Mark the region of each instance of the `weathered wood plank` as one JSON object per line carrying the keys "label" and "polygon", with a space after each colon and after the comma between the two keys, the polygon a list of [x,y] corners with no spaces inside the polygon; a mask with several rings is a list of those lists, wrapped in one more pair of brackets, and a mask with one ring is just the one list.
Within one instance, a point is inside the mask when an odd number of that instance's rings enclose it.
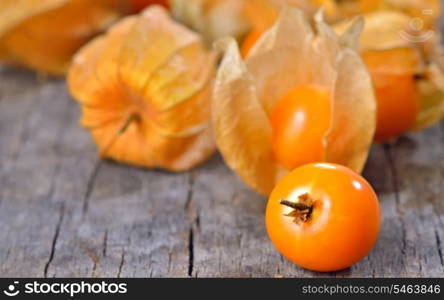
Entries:
{"label": "weathered wood plank", "polygon": [[59,159],[58,154],[64,146],[61,143],[61,138],[68,124],[65,120],[70,113],[66,94],[60,81],[49,81],[45,84],[38,84],[34,77],[24,72],[5,70],[1,72],[2,99],[0,106],[1,166],[0,189],[1,196],[0,217],[3,229],[0,234],[2,241],[0,252],[2,265],[1,274],[5,276],[43,276],[44,270],[51,253],[51,246],[59,218],[61,203],[53,197],[56,179],[59,171]]}
{"label": "weathered wood plank", "polygon": [[186,276],[188,263],[188,229],[186,212],[184,208],[188,191],[187,175],[170,175],[155,171],[147,171],[129,168],[111,163],[101,163],[93,181],[86,210],[81,201],[71,206],[72,212],[63,224],[55,251],[55,256],[49,271],[49,276],[88,276],[113,277]]}
{"label": "weathered wood plank", "polygon": [[379,242],[368,257],[350,269],[331,274],[313,273],[294,266],[279,255],[268,240],[264,226],[265,199],[244,186],[217,156],[189,173],[177,174],[134,168],[96,159],[95,148],[87,133],[78,126],[79,111],[76,104],[69,99],[63,81],[53,79],[40,84],[29,72],[1,69],[0,74],[0,228],[0,276],[97,277],[103,276],[116,277],[218,277],[329,276],[347,277],[352,276],[444,276],[443,261],[444,187],[444,122],[422,133],[412,134],[389,146],[374,146],[365,175],[375,187],[380,197],[383,214],[383,224]]}
{"label": "weathered wood plank", "polygon": [[[379,192],[383,214],[383,224],[379,242],[368,257],[350,269],[331,274],[331,276],[361,276],[365,277],[380,276],[444,276],[441,247],[442,231],[438,219],[442,217],[442,211],[435,208],[443,198],[442,187],[442,169],[444,158],[441,142],[435,138],[440,134],[439,125],[423,133],[404,138],[392,146],[374,146],[365,174]],[[244,187],[222,164],[214,163],[212,173],[206,165],[204,170],[196,171],[193,196],[194,224],[193,238],[194,242],[194,257],[193,276],[240,276],[244,277],[271,276],[326,276],[297,268],[280,257],[273,248],[266,236],[263,220],[265,200]],[[423,206],[406,207],[405,201],[415,201]],[[415,196],[421,193],[429,193],[425,203]],[[423,164],[415,166],[415,158]],[[415,145],[412,150],[407,145]],[[398,155],[393,159],[394,151]]]}
{"label": "weathered wood plank", "polygon": [[[2,109],[0,113],[2,145],[2,173],[1,198],[6,199],[0,209],[0,221],[5,229],[1,251],[5,253],[0,268],[1,276],[186,276],[188,267],[188,240],[187,213],[184,208],[188,192],[188,174],[174,175],[153,171],[144,171],[97,160],[94,147],[88,136],[78,125],[78,110],[75,103],[68,98],[63,82],[55,80],[29,87],[30,112],[19,108],[28,102],[21,102],[19,95],[9,91],[10,86],[5,79],[2,105],[9,109]],[[8,80],[22,86],[35,79],[24,77],[21,72],[7,72]],[[15,130],[14,126],[23,120],[22,130]],[[17,147],[6,147],[8,143],[16,141]],[[3,118],[3,114],[11,118]]]}

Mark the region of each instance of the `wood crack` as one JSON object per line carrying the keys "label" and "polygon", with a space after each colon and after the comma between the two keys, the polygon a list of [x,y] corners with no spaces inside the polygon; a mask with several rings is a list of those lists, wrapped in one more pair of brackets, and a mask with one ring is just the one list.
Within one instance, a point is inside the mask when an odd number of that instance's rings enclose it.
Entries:
{"label": "wood crack", "polygon": [[47,278],[48,272],[50,265],[52,262],[55,254],[55,250],[57,245],[57,241],[59,236],[61,227],[64,217],[65,210],[65,206],[63,202],[60,208],[60,212],[58,222],[57,221],[55,232],[52,240],[51,247],[50,255],[45,265],[44,270],[44,278]]}
{"label": "wood crack", "polygon": [[[439,257],[440,258],[441,266],[443,266],[444,268],[444,262],[443,253],[442,246],[443,248],[442,242],[439,235],[438,231],[435,227],[435,234],[438,251]],[[441,141],[444,142],[444,122],[443,120],[440,124]],[[440,174],[439,174],[441,181],[444,179],[444,168],[441,167],[440,170]],[[444,189],[442,183],[440,186],[441,196],[443,193]],[[441,144],[441,149],[444,148],[443,144]]]}
{"label": "wood crack", "polygon": [[405,225],[404,221],[401,218],[400,222],[401,224],[401,228],[402,236],[401,234],[402,240],[402,244],[401,251],[402,255],[406,256],[407,242],[407,237]]}
{"label": "wood crack", "polygon": [[[51,246],[51,250],[49,258],[45,265],[44,270],[44,277],[47,278],[49,268],[53,260],[57,243],[60,233],[61,226],[64,218],[65,210],[65,202],[61,202],[60,209],[59,218],[57,222],[55,232],[52,241]],[[54,171],[54,175],[50,188],[48,195],[48,199],[52,199],[54,195],[56,188],[56,179],[61,171],[62,167],[60,162],[58,159]],[[63,131],[67,128],[61,127],[56,134],[57,139],[55,140],[60,140],[63,135]],[[53,150],[57,157],[60,152],[60,145],[56,142],[53,147]],[[64,107],[64,115],[66,120],[69,109],[67,103]]]}
{"label": "wood crack", "polygon": [[171,269],[172,255],[171,251],[168,251],[168,259],[167,268],[169,274],[171,271]]}
{"label": "wood crack", "polygon": [[194,172],[190,172],[188,179],[188,186],[187,195],[184,208],[186,213],[188,217],[189,228],[188,235],[188,273],[187,271],[188,276],[192,277],[194,272],[195,250],[195,235],[196,231],[195,230],[200,228],[200,217],[198,212],[196,209],[194,201],[194,190],[195,180],[194,176],[195,176]]}
{"label": "wood crack", "polygon": [[436,241],[438,253],[440,260],[441,266],[443,266],[444,268],[444,262],[442,248],[442,243],[438,233],[437,229],[434,230]]}
{"label": "wood crack", "polygon": [[120,278],[121,276],[122,271],[125,261],[125,250],[123,247],[122,251],[121,258],[119,265],[118,274],[117,273],[117,278]]}
{"label": "wood crack", "polygon": [[83,199],[82,212],[82,214],[83,218],[86,214],[89,208],[89,202],[94,186],[95,182],[101,166],[103,161],[99,160],[98,160],[94,167],[88,180],[87,185]]}
{"label": "wood crack", "polygon": [[106,229],[104,235],[102,247],[102,256],[105,257],[107,256],[107,250],[108,234],[108,229]]}
{"label": "wood crack", "polygon": [[189,234],[189,240],[188,247],[189,255],[188,274],[190,277],[193,275],[194,263],[194,232],[193,227],[190,227]]}

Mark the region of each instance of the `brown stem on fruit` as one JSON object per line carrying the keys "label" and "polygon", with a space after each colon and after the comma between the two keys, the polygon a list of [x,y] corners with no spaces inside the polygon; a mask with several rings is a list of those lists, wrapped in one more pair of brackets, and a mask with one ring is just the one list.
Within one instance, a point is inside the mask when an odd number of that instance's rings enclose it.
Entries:
{"label": "brown stem on fruit", "polygon": [[304,204],[291,202],[287,200],[282,200],[281,199],[280,204],[293,208],[293,209],[302,211],[311,209],[311,206],[306,205]]}
{"label": "brown stem on fruit", "polygon": [[100,151],[100,155],[101,157],[105,157],[110,148],[113,146],[120,136],[124,134],[132,123],[139,120],[140,118],[138,114],[136,113],[132,113],[119,129],[116,134],[103,149],[103,150]]}
{"label": "brown stem on fruit", "polygon": [[307,222],[310,217],[313,210],[313,206],[314,202],[313,200],[308,193],[304,194],[303,194],[298,197],[299,202],[292,202],[284,199],[280,201],[280,204],[289,207],[293,209],[294,210],[284,216],[286,216],[294,218],[294,220],[293,220],[296,224],[300,224],[306,222]]}

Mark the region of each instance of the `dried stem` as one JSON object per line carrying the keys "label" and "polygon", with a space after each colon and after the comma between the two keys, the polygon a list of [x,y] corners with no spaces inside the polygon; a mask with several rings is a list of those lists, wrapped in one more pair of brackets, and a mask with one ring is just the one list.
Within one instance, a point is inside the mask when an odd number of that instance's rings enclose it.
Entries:
{"label": "dried stem", "polygon": [[299,202],[292,202],[284,199],[280,201],[280,204],[289,207],[293,209],[290,213],[285,215],[286,216],[294,218],[294,222],[297,224],[301,224],[302,223],[307,222],[310,217],[313,210],[313,206],[314,202],[312,198],[311,198],[309,194],[303,194],[303,195],[298,196]]}
{"label": "dried stem", "polygon": [[285,200],[281,200],[280,203],[281,204],[292,208],[296,210],[306,210],[311,209],[311,206],[299,203],[289,202],[291,201]]}

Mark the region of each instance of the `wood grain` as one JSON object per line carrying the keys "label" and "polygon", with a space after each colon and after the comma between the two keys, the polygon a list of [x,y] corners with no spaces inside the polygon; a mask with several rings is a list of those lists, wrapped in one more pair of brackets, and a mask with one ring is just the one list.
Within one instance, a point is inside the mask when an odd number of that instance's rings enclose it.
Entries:
{"label": "wood grain", "polygon": [[444,276],[443,250],[444,236],[444,122],[423,132],[403,137],[392,145],[374,146],[365,174],[380,195],[383,217],[382,231],[377,245],[367,258],[349,269],[331,274],[314,273],[299,268],[288,262],[276,252],[267,237],[264,226],[264,209],[266,200],[244,186],[224,164],[218,155],[191,172],[182,174],[171,174],[160,171],[138,169],[97,159],[95,147],[86,132],[78,125],[79,111],[76,103],[69,98],[63,80],[50,79],[41,82],[30,72],[2,68],[0,75],[0,277],[220,277],[300,277],[379,277]]}
{"label": "wood grain", "polygon": [[243,185],[218,156],[189,173],[177,174],[134,168],[96,159],[96,150],[88,135],[78,124],[79,113],[77,105],[68,97],[64,81],[54,79],[41,82],[29,72],[1,68],[0,75],[0,227],[0,276],[29,277],[215,277],[334,276],[338,277],[421,276],[443,277],[444,205],[444,123],[423,132],[401,138],[394,145],[374,146],[365,175],[375,187],[380,197],[383,214],[383,223],[379,241],[369,256],[350,269],[330,274],[313,273],[299,268],[286,261],[273,248],[266,235],[263,214],[266,200]]}

